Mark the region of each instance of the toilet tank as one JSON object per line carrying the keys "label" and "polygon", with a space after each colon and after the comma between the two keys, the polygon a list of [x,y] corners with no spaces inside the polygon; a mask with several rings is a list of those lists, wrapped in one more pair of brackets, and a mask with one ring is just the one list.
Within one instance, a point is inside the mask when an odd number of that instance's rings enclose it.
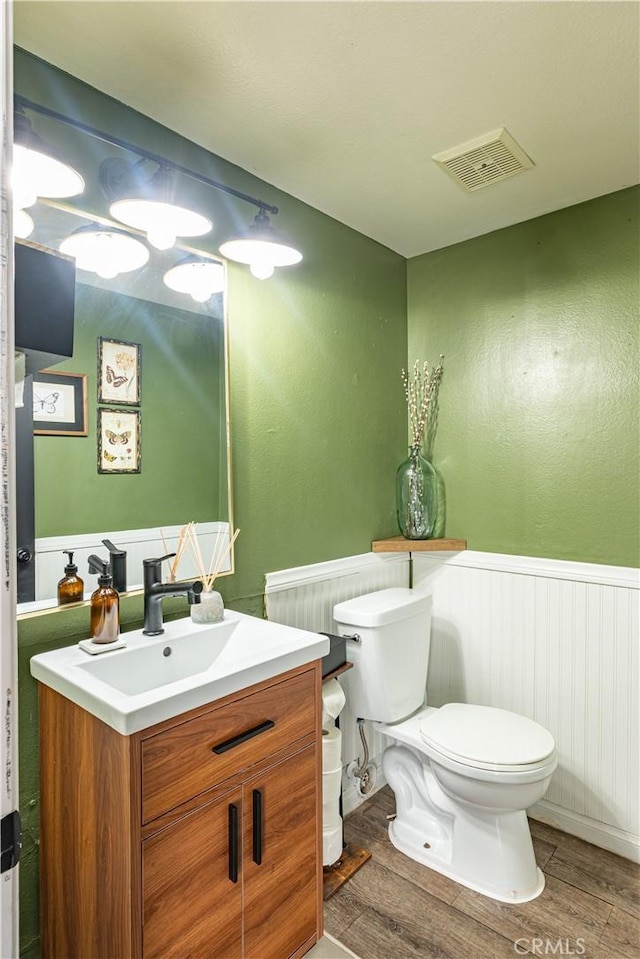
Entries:
{"label": "toilet tank", "polygon": [[354,668],[345,673],[349,709],[355,717],[390,723],[399,721],[421,707],[425,699],[430,642],[431,597],[408,588],[397,587],[374,592],[337,604],[333,610],[337,633],[341,635],[358,634],[360,641],[347,640],[347,660],[353,663]]}

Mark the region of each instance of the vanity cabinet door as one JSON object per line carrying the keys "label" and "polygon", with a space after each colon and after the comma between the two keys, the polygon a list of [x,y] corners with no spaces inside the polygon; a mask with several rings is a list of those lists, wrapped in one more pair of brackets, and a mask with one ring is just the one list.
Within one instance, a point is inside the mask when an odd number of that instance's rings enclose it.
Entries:
{"label": "vanity cabinet door", "polygon": [[242,886],[241,863],[242,793],[239,787],[182,817],[143,842],[143,959],[242,959]]}
{"label": "vanity cabinet door", "polygon": [[292,955],[311,937],[315,938],[318,920],[319,826],[320,817],[316,751],[316,745],[311,745],[267,771],[248,780],[244,785],[243,871],[244,879],[244,959],[282,959]]}

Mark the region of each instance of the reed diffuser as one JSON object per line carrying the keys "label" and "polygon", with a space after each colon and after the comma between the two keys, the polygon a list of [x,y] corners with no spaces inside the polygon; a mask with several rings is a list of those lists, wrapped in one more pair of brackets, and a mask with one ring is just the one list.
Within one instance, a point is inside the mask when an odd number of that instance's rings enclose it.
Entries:
{"label": "reed diffuser", "polygon": [[209,624],[219,622],[224,618],[224,606],[221,594],[213,589],[215,581],[240,531],[238,528],[225,547],[222,540],[216,541],[208,568],[206,567],[197,533],[197,524],[193,522],[187,525],[186,537],[191,547],[198,571],[198,577],[203,585],[203,591],[200,595],[199,602],[191,605],[191,617],[193,622]]}

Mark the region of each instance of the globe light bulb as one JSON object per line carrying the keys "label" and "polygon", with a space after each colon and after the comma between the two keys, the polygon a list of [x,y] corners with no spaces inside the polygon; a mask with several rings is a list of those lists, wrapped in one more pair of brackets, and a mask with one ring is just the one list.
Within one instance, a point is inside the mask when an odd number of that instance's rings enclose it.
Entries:
{"label": "globe light bulb", "polygon": [[192,292],[190,295],[193,300],[198,303],[205,303],[212,295],[207,288],[206,290],[200,290]]}
{"label": "globe light bulb", "polygon": [[262,280],[266,279],[272,276],[275,268],[272,262],[270,262],[264,261],[257,261],[251,264],[250,265],[250,273],[256,278]]}
{"label": "globe light bulb", "polygon": [[174,246],[177,236],[165,227],[156,225],[150,228],[147,233],[147,238],[150,244],[159,250],[168,250]]}
{"label": "globe light bulb", "polygon": [[106,262],[99,265],[98,266],[95,271],[97,275],[104,279],[114,279],[120,272],[116,265],[111,263]]}
{"label": "globe light bulb", "polygon": [[25,239],[33,232],[34,226],[34,222],[31,216],[23,209],[14,210],[14,235],[21,239]]}

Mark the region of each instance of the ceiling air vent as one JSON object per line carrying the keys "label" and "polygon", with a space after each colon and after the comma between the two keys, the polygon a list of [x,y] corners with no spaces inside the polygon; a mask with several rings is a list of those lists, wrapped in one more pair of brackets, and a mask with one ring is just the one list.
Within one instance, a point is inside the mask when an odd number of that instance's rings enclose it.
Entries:
{"label": "ceiling air vent", "polygon": [[534,166],[533,162],[503,127],[431,157],[466,191],[472,192],[520,173]]}

